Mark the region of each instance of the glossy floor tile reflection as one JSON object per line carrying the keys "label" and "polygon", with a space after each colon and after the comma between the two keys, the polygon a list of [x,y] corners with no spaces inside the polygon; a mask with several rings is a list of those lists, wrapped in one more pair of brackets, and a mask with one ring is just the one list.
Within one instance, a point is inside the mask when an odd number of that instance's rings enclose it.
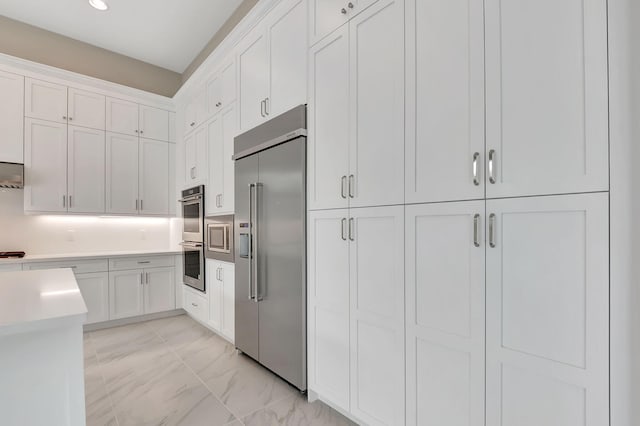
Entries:
{"label": "glossy floor tile reflection", "polygon": [[311,425],[325,426],[353,424],[332,409],[319,402],[310,403],[295,389],[252,360],[238,353],[231,344],[186,316],[173,317],[103,330],[85,333],[85,382],[87,426],[172,425],[190,426],[245,425],[249,426],[292,425],[300,426]]}

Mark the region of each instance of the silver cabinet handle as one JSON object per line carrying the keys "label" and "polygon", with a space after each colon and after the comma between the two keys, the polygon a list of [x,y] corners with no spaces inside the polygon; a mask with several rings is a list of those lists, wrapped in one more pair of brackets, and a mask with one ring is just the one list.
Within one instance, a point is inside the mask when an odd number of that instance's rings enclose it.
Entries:
{"label": "silver cabinet handle", "polygon": [[473,182],[475,186],[479,186],[480,185],[479,172],[479,160],[480,154],[476,151],[473,155],[472,169],[473,177]]}
{"label": "silver cabinet handle", "polygon": [[139,261],[136,263],[141,264],[149,264],[152,262],[150,261]]}
{"label": "silver cabinet handle", "polygon": [[492,150],[489,151],[488,160],[488,164],[489,180],[491,184],[496,184],[496,168],[495,161],[496,151],[492,149]]}
{"label": "silver cabinet handle", "polygon": [[135,201],[135,208],[137,212],[139,209],[139,201],[137,198]]}
{"label": "silver cabinet handle", "polygon": [[140,199],[140,211],[143,211],[143,199]]}
{"label": "silver cabinet handle", "polygon": [[344,8],[342,8],[340,12],[343,14],[346,14],[347,12],[348,11]]}
{"label": "silver cabinet handle", "polygon": [[350,198],[354,198],[355,186],[355,178],[353,174],[349,175],[349,181],[348,190],[349,196]]}
{"label": "silver cabinet handle", "polygon": [[143,285],[144,283],[144,274],[142,271],[140,274],[140,285]]}
{"label": "silver cabinet handle", "polygon": [[197,304],[192,302],[191,305],[194,307],[198,307],[198,305]]}
{"label": "silver cabinet handle", "polygon": [[147,271],[145,274],[145,283],[148,285],[150,283],[149,274]]}
{"label": "silver cabinet handle", "polygon": [[354,218],[349,218],[349,240],[351,241],[355,241],[354,234],[355,223],[354,222]]}
{"label": "silver cabinet handle", "polygon": [[72,208],[73,206],[72,199],[72,195],[70,195],[68,196],[69,202],[69,208]]}
{"label": "silver cabinet handle", "polygon": [[216,268],[216,280],[220,281],[220,275],[219,277],[220,268],[218,268],[220,267]]}
{"label": "silver cabinet handle", "polygon": [[265,117],[265,100],[262,100],[261,103],[261,116],[264,117]]}
{"label": "silver cabinet handle", "polygon": [[63,208],[66,208],[66,196],[64,195],[63,194],[62,199]]}
{"label": "silver cabinet handle", "polygon": [[265,113],[267,116],[270,115],[270,100],[268,96],[265,100]]}
{"label": "silver cabinet handle", "polygon": [[63,121],[64,120],[67,120],[67,116],[62,116]]}
{"label": "silver cabinet handle", "polygon": [[139,133],[139,131],[138,130],[134,130],[135,133]]}
{"label": "silver cabinet handle", "polygon": [[191,179],[195,179],[196,177],[196,166],[194,166],[190,169],[190,173]]}
{"label": "silver cabinet handle", "polygon": [[474,224],[473,222],[474,230],[474,246],[476,247],[480,247],[479,234],[479,226],[480,214],[475,214],[474,217]]}
{"label": "silver cabinet handle", "polygon": [[491,248],[495,248],[496,247],[495,234],[495,227],[496,215],[492,213],[489,217],[489,244]]}
{"label": "silver cabinet handle", "polygon": [[343,199],[347,199],[346,189],[347,177],[348,176],[342,176],[341,181],[341,195]]}
{"label": "silver cabinet handle", "polygon": [[345,241],[347,240],[346,233],[346,229],[345,231],[347,219],[346,218],[342,218],[341,221],[341,237],[343,241]]}

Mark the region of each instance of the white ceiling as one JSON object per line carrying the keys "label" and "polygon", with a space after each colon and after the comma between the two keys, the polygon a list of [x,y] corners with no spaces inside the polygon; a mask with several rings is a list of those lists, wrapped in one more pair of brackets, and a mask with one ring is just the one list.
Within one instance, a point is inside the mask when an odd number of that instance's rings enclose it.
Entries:
{"label": "white ceiling", "polygon": [[88,4],[88,0],[0,0],[0,14],[14,19],[171,70],[181,74],[212,37],[240,4],[243,0],[106,0],[109,5],[109,10],[105,12],[97,11]]}

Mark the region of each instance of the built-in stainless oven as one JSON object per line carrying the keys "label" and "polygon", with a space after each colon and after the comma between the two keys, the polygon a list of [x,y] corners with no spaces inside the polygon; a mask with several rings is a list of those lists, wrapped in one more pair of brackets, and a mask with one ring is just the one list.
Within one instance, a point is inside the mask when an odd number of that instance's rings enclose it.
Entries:
{"label": "built-in stainless oven", "polygon": [[182,191],[182,199],[180,200],[182,204],[183,230],[183,241],[199,242],[204,243],[203,233],[204,219],[204,186],[200,186],[192,188]]}
{"label": "built-in stainless oven", "polygon": [[183,250],[183,283],[200,291],[205,292],[205,263],[204,254],[205,250],[204,243],[204,186],[199,186],[182,191],[182,199],[180,200],[182,204],[183,228],[183,242],[181,243]]}
{"label": "built-in stainless oven", "polygon": [[205,218],[205,253],[207,258],[228,262],[234,262],[234,215],[227,215],[225,216],[214,216]]}

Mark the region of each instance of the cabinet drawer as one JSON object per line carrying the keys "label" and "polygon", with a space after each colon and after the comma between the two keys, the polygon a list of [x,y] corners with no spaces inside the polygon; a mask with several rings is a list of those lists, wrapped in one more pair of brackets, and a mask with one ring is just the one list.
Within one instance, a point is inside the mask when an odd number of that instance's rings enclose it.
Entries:
{"label": "cabinet drawer", "polygon": [[126,257],[109,259],[109,270],[113,271],[135,269],[145,268],[162,267],[175,266],[174,256],[145,256],[143,257],[134,257],[130,258]]}
{"label": "cabinet drawer", "polygon": [[196,319],[204,323],[208,321],[208,301],[204,295],[201,296],[196,294],[195,293],[185,289],[183,291],[184,309],[192,315]]}
{"label": "cabinet drawer", "polygon": [[93,260],[67,260],[44,262],[28,263],[24,264],[24,270],[39,270],[46,269],[69,268],[73,269],[74,273],[78,274],[85,273],[104,272],[108,271],[108,263],[106,259],[95,259]]}

